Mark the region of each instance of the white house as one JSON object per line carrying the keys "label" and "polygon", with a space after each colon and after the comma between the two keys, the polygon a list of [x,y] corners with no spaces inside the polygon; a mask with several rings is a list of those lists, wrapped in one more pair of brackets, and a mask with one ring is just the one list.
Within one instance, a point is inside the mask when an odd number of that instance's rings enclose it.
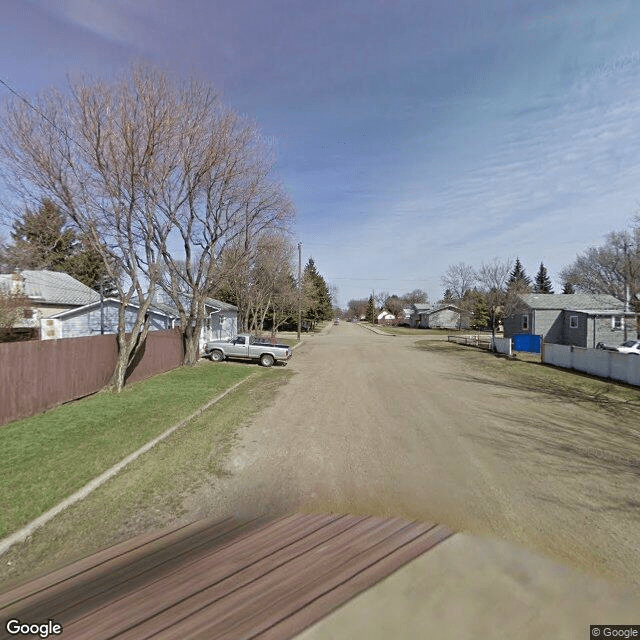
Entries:
{"label": "white house", "polygon": [[[205,298],[205,322],[202,328],[199,343],[201,352],[207,341],[233,338],[237,334],[238,318],[238,307],[213,298]],[[177,309],[165,293],[161,292],[156,295],[154,303],[155,308],[175,318],[175,326],[179,326],[179,314]]]}
{"label": "white house", "polygon": [[396,319],[395,315],[389,312],[390,311],[383,310],[377,317],[378,324],[388,324]]}

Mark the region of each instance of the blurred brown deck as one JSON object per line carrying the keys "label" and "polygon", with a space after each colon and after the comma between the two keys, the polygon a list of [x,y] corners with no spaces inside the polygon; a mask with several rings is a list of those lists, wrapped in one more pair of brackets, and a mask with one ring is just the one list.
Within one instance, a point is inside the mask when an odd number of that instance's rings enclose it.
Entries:
{"label": "blurred brown deck", "polygon": [[3,634],[7,620],[15,618],[24,623],[41,623],[50,620],[63,625],[63,640],[85,638],[94,640],[159,638],[168,639],[289,639],[334,609],[448,537],[452,532],[444,526],[369,517],[297,514],[275,520],[243,522],[235,520],[201,521],[170,531],[134,538],[0,595],[0,620]]}

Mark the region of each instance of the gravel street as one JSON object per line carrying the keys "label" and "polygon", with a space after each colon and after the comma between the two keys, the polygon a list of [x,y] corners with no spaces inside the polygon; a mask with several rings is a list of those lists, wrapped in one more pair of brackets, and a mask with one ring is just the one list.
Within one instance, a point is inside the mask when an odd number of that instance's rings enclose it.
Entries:
{"label": "gravel street", "polygon": [[620,416],[597,406],[571,402],[551,390],[534,390],[506,384],[491,376],[492,366],[504,368],[506,361],[487,355],[488,367],[477,368],[458,355],[416,348],[417,337],[378,335],[358,325],[342,323],[308,339],[295,351],[289,366],[296,374],[273,402],[244,430],[228,461],[228,475],[214,485],[207,485],[186,500],[185,506],[192,515],[281,513],[296,510],[342,512],[401,517],[445,524],[455,530],[516,543],[599,576],[637,583],[640,572],[639,520],[640,433],[638,414]]}

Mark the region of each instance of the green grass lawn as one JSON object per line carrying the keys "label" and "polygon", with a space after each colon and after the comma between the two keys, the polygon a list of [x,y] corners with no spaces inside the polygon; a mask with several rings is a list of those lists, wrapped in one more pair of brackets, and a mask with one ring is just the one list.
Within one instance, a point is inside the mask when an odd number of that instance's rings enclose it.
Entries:
{"label": "green grass lawn", "polygon": [[39,415],[10,423],[0,428],[0,538],[4,537],[49,509],[165,430],[187,417],[206,402],[259,369],[249,365],[215,365],[203,362],[194,367],[183,367],[134,384],[118,395],[105,392],[56,408]]}

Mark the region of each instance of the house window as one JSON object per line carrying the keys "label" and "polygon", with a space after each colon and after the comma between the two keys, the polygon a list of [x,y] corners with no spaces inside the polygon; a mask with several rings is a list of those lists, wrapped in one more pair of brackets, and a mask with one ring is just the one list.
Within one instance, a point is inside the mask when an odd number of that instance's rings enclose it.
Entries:
{"label": "house window", "polygon": [[570,328],[578,328],[578,316],[570,316],[569,320],[569,324]]}
{"label": "house window", "polygon": [[528,330],[529,328],[529,316],[526,314],[525,313],[522,317],[522,329],[524,330]]}
{"label": "house window", "polygon": [[622,316],[612,316],[612,330],[622,330],[624,327],[624,320]]}

